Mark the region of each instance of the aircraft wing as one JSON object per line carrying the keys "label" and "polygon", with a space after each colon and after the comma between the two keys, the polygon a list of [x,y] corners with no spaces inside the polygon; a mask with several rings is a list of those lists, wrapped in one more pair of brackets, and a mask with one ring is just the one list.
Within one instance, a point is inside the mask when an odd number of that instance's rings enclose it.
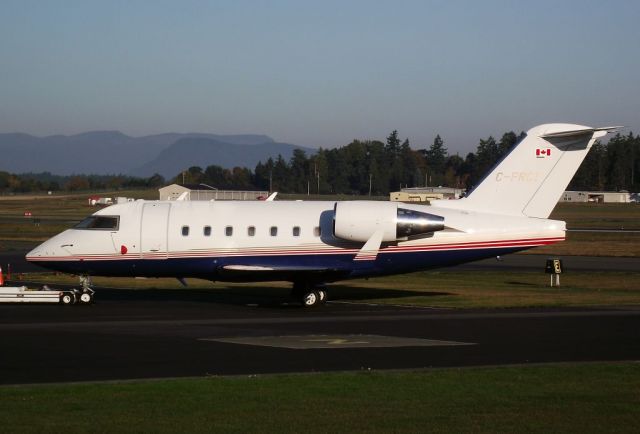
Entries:
{"label": "aircraft wing", "polygon": [[336,268],[298,265],[286,266],[273,266],[231,264],[218,268],[218,272],[227,279],[232,280],[238,279],[244,281],[285,280],[289,281],[302,280],[307,280],[330,281],[344,279],[350,272],[350,270]]}

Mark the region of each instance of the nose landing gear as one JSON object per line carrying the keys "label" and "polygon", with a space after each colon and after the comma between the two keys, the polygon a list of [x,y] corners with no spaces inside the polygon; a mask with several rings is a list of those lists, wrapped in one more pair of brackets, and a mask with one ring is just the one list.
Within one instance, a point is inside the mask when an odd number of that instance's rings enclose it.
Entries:
{"label": "nose landing gear", "polygon": [[94,302],[94,297],[95,291],[91,288],[92,282],[90,276],[79,276],[80,283],[81,287],[81,290],[78,295],[78,299],[81,304],[90,304]]}

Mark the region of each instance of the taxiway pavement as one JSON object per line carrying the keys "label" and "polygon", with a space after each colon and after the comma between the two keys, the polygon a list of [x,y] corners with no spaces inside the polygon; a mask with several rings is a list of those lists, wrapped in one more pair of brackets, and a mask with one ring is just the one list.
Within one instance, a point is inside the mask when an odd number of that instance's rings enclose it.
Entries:
{"label": "taxiway pavement", "polygon": [[455,310],[399,307],[333,302],[317,309],[305,310],[295,305],[282,304],[280,299],[266,297],[262,299],[236,294],[224,296],[201,290],[159,291],[98,290],[98,303],[90,306],[0,305],[0,384],[12,384],[219,375],[247,375],[271,373],[393,369],[606,360],[640,360],[640,308]]}

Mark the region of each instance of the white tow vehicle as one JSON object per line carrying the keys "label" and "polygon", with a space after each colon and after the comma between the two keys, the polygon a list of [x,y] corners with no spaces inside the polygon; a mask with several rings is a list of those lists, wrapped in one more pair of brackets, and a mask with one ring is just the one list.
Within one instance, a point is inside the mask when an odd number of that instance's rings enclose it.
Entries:
{"label": "white tow vehicle", "polygon": [[48,288],[46,285],[39,289],[31,289],[26,286],[8,287],[0,287],[0,303],[56,303],[68,305],[75,304],[89,304],[93,302],[93,291],[83,291],[76,289],[64,290]]}

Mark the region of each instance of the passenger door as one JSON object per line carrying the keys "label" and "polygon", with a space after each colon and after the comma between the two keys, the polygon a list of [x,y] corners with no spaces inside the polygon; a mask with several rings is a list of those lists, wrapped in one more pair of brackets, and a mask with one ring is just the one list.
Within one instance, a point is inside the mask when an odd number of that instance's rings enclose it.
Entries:
{"label": "passenger door", "polygon": [[168,223],[170,207],[172,205],[165,203],[144,203],[143,208],[141,226],[141,240],[140,245],[142,258],[155,259],[166,259],[168,255],[167,249]]}

